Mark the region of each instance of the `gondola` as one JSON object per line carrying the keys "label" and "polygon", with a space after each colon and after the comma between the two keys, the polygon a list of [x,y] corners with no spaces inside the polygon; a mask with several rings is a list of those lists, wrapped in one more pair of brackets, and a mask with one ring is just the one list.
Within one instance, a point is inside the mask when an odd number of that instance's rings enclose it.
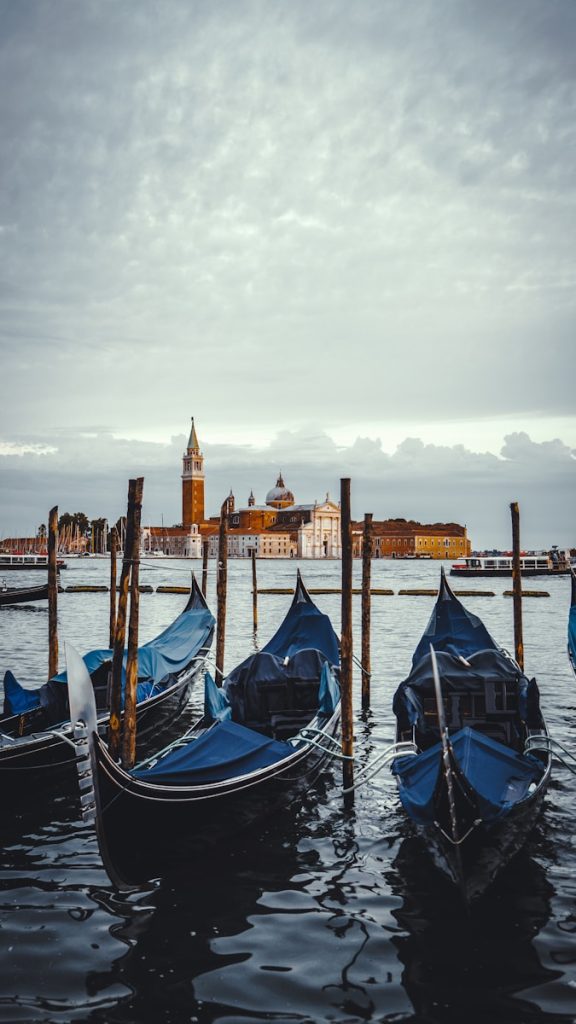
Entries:
{"label": "gondola", "polygon": [[[71,781],[75,777],[73,768],[75,753],[71,741],[72,729],[69,713],[67,675],[64,671],[36,689],[25,689],[8,669],[4,677],[4,707],[0,722],[0,776],[4,800],[11,793],[17,798],[27,788],[35,788],[43,780],[53,779],[55,770],[71,771]],[[215,622],[197,583],[193,577],[190,595],[184,610],[162,633],[138,649],[137,723],[140,747],[176,720],[188,702],[192,685],[204,665],[206,655],[212,642]],[[95,703],[97,727],[101,734],[105,734],[109,721],[109,679],[113,650],[97,649],[87,653],[83,659]],[[124,654],[123,685],[126,660]]]}
{"label": "gondola", "polygon": [[0,606],[8,606],[36,601],[48,601],[48,584],[31,587],[12,588],[2,585],[2,581],[0,581]]}
{"label": "gondola", "polygon": [[572,668],[576,675],[576,573],[573,567],[571,570],[571,603],[569,612],[568,627],[568,653]]}
{"label": "gondola", "polygon": [[551,756],[545,723],[540,710],[537,683],[525,676],[514,659],[494,641],[480,619],[468,612],[452,592],[442,571],[439,592],[431,618],[413,656],[411,673],[395,692],[393,707],[397,722],[396,755],[392,765],[403,806],[436,865],[469,903],[484,892],[525,841],[536,819],[550,778]]}
{"label": "gondola", "polygon": [[112,881],[121,888],[162,876],[211,851],[225,849],[230,838],[268,813],[294,801],[302,789],[308,790],[327,759],[337,753],[340,714],[339,643],[328,617],[315,606],[298,575],[294,596],[286,617],[271,641],[228,673],[219,689],[208,672],[205,677],[204,716],[178,741],[128,772],[113,761],[96,728],[92,692],[83,663],[73,648],[66,646],[72,716],[77,726],[80,785],[87,819],[95,822],[102,859]]}

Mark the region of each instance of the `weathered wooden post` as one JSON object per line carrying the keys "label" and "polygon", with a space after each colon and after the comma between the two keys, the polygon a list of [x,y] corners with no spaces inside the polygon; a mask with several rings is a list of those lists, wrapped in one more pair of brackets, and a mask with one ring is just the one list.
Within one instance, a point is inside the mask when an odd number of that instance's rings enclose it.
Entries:
{"label": "weathered wooden post", "polygon": [[522,583],[520,553],[520,528],[519,507],[517,501],[510,504],[512,524],[513,556],[512,561],[513,589],[514,638],[515,648],[515,658],[521,670],[524,671],[524,656],[522,614]]}
{"label": "weathered wooden post", "polygon": [[130,554],[131,568],[130,591],[130,607],[124,710],[124,724],[122,748],[122,766],[127,770],[133,767],[136,757],[136,714],[138,671],[138,635],[139,613],[139,576],[141,529],[141,516],[144,478],[137,478],[132,513],[133,520],[132,529],[132,548]]}
{"label": "weathered wooden post", "polygon": [[201,584],[201,588],[203,596],[206,597],[207,589],[208,565],[209,545],[209,539],[205,538],[202,543],[203,555],[203,560]]}
{"label": "weathered wooden post", "polygon": [[57,603],[58,587],[57,551],[58,547],[58,506],[50,510],[49,514],[48,537],[48,614],[49,644],[49,655],[48,678],[50,679],[58,673],[59,650],[58,645]]}
{"label": "weathered wooden post", "polygon": [[371,566],[373,550],[373,532],[372,523],[373,515],[365,512],[363,535],[362,589],[362,650],[361,655],[362,677],[362,696],[361,701],[363,710],[370,709],[371,660],[371,573]]}
{"label": "weathered wooden post", "polygon": [[251,550],[252,576],[252,598],[253,620],[253,628],[255,633],[257,632],[258,624],[257,590],[256,550],[254,546]]}
{"label": "weathered wooden post", "polygon": [[116,620],[117,596],[117,532],[116,527],[112,527],[110,535],[110,609],[109,632],[109,643],[110,649],[114,647]]}
{"label": "weathered wooden post", "polygon": [[110,754],[114,759],[118,759],[120,752],[120,734],[122,699],[122,667],[125,647],[126,619],[130,573],[130,565],[132,546],[133,517],[132,510],[134,505],[136,489],[136,480],[129,480],[128,493],[128,512],[123,533],[123,556],[113,650],[110,696],[110,714],[108,738],[108,743]]}
{"label": "weathered wooden post", "polygon": [[[353,671],[352,666],[353,651],[352,640],[352,569],[353,565],[350,496],[350,478],[342,478],[340,482],[341,486],[341,527],[342,573],[341,628],[341,661],[340,672],[342,727],[342,752],[346,759],[353,756],[353,715],[352,692]],[[343,760],[343,775],[344,789],[353,785],[353,761]]]}
{"label": "weathered wooden post", "polygon": [[219,687],[223,680],[224,663],[225,633],[227,586],[227,520],[228,500],[221,505],[218,551],[217,570],[217,619],[216,642],[216,682]]}

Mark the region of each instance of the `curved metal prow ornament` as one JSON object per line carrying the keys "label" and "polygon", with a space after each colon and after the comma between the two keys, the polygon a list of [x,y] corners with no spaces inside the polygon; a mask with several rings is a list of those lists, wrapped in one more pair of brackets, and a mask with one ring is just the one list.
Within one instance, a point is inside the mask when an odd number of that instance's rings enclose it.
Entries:
{"label": "curved metal prow ornament", "polygon": [[433,665],[435,695],[438,714],[438,723],[440,727],[440,737],[442,744],[442,764],[448,797],[448,806],[450,814],[450,825],[452,833],[452,841],[459,857],[458,817],[456,813],[456,801],[454,793],[454,776],[452,770],[452,747],[450,741],[444,708],[444,701],[442,695],[442,687],[435,648],[430,644],[431,665]]}

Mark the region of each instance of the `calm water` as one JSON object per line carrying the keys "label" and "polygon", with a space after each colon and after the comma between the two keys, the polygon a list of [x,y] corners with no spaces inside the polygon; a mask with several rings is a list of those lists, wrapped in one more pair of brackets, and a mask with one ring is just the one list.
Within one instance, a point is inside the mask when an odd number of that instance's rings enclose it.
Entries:
{"label": "calm water", "polygon": [[[54,793],[33,813],[2,813],[0,942],[1,946],[0,1021],[181,1024],[185,1022],[324,1021],[491,1022],[570,1022],[576,1020],[576,849],[574,825],[576,779],[558,766],[540,821],[527,848],[469,917],[465,916],[410,839],[388,768],[357,794],[354,807],[345,811],[339,791],[341,769],[336,765],[304,803],[241,838],[217,858],[129,894],[117,894],[104,874],[91,830],[81,824],[75,799]],[[430,615],[433,598],[400,596],[372,598],[372,711],[357,715],[355,751],[364,761],[392,741],[391,694],[409,669],[411,653]],[[550,732],[576,752],[576,687],[565,652],[570,581],[541,579],[526,584],[551,593],[549,598],[524,600],[525,669],[538,679]],[[226,663],[228,669],[269,638],[286,611],[290,597],[260,595],[258,638],[252,634],[250,563],[230,561]],[[25,606],[0,609],[0,673],[10,666],[24,683],[44,681],[47,663],[47,609]],[[83,650],[107,644],[108,594],[62,594],[59,599],[59,635]],[[513,650],[512,602],[501,595],[511,581],[475,580],[465,588],[496,591],[496,596],[463,599],[503,645]],[[439,576],[439,563],[375,562],[372,585],[388,587],[435,587]],[[173,619],[186,600],[179,595],[142,594],[139,640],[148,640]],[[62,584],[107,582],[107,561],[71,560]],[[186,583],[185,563],[168,560],[141,568],[142,583]],[[259,586],[293,586],[295,562],[258,562]],[[340,563],[305,562],[301,567],[308,586],[338,586]],[[314,598],[340,628],[339,595]],[[354,597],[356,651],[360,650],[360,597]],[[208,599],[215,606],[215,585],[211,574]],[[35,576],[18,574],[17,586]]]}

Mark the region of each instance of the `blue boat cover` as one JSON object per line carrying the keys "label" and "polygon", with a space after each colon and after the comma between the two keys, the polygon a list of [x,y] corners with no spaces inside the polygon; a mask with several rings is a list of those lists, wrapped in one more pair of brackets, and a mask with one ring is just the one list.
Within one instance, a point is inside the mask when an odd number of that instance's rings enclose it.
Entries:
{"label": "blue boat cover", "polygon": [[573,569],[571,572],[571,605],[569,613],[568,630],[568,649],[571,662],[576,673],[576,574]]}
{"label": "blue boat cover", "polygon": [[[464,727],[451,738],[455,759],[462,773],[477,796],[480,816],[487,822],[495,820],[509,812],[511,808],[528,794],[531,784],[539,782],[545,769],[543,764],[529,754],[521,755],[473,729]],[[434,793],[441,766],[441,744],[439,743],[422,753],[398,758],[393,762],[392,771],[397,777],[401,802],[412,820],[421,825],[432,825],[435,819]]]}
{"label": "blue boat cover", "polygon": [[[529,728],[539,728],[541,724],[538,687],[535,679],[528,679],[504,653],[497,649],[480,650],[465,661],[451,653],[441,652],[436,655],[444,696],[449,697],[451,693],[485,693],[486,683],[506,683],[516,688],[518,719],[524,721]],[[398,687],[393,699],[393,710],[398,720],[400,729],[404,731],[414,726],[423,734],[431,728],[424,714],[424,699],[435,695],[434,679],[431,655],[429,654],[418,661],[408,677]],[[435,722],[432,728],[438,734],[438,728]]]}
{"label": "blue boat cover", "polygon": [[280,711],[311,711],[310,718],[319,707],[319,685],[326,659],[319,650],[305,649],[296,652],[291,656],[283,659],[264,650],[252,655],[233,670],[224,681],[223,688],[230,703],[234,720],[252,726],[269,724],[271,714]]}
{"label": "blue boat cover", "polygon": [[16,679],[11,670],[6,670],[3,682],[4,690],[4,713],[14,715],[24,714],[29,711],[40,706],[38,691],[32,691],[24,688]]}
{"label": "blue boat cover", "polygon": [[262,735],[238,723],[226,720],[219,721],[183,746],[176,747],[150,767],[141,769],[134,769],[131,773],[135,778],[157,784],[185,786],[206,784],[235,778],[271,765],[294,753],[294,746],[284,741],[278,741]]}
{"label": "blue boat cover", "polygon": [[431,643],[437,653],[443,651],[462,656],[466,658],[477,651],[490,648],[499,649],[497,645],[480,619],[469,612],[453,594],[442,569],[438,596],[431,617],[424,633],[413,654],[412,663],[415,667],[421,658],[429,654],[429,648]]}
{"label": "blue boat cover", "polygon": [[[174,675],[184,669],[207,643],[215,625],[214,617],[200,596],[196,600],[194,591],[192,597],[184,611],[160,634],[138,649],[138,672],[137,703],[169,685]],[[5,714],[18,714],[35,707],[43,707],[52,723],[63,721],[67,716],[67,688],[62,690],[62,684],[67,684],[66,671],[51,678],[47,684],[33,690],[22,687],[11,673],[6,673],[4,681],[5,692],[4,709]],[[90,650],[83,658],[89,673],[93,679],[98,675],[98,670],[111,661],[113,656],[112,648]],[[124,655],[122,670],[122,693],[124,692],[127,655],[127,650]]]}
{"label": "blue boat cover", "polygon": [[338,666],[340,658],[338,638],[327,615],[323,614],[312,601],[301,583],[299,576],[293,601],[284,620],[276,633],[261,651],[283,658],[306,648],[319,650],[331,664]]}

